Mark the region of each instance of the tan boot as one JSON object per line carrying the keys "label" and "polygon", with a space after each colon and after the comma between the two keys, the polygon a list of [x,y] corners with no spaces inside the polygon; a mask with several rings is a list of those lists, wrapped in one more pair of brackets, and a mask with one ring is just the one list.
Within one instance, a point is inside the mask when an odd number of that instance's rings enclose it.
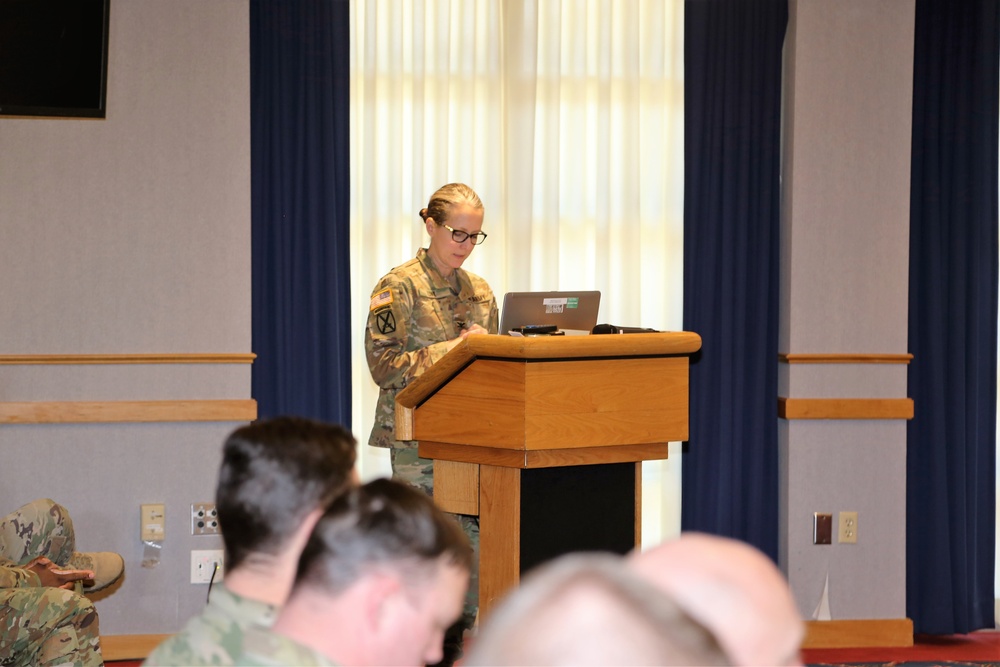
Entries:
{"label": "tan boot", "polygon": [[71,569],[91,570],[96,574],[92,584],[84,584],[83,593],[90,593],[102,590],[112,584],[120,578],[124,571],[124,559],[118,554],[113,552],[74,552],[67,567]]}

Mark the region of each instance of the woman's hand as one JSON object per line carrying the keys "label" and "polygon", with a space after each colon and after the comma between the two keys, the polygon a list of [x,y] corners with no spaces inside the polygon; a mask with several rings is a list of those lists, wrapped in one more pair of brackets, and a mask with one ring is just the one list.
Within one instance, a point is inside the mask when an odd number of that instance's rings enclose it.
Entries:
{"label": "woman's hand", "polygon": [[467,337],[471,335],[488,334],[488,330],[478,324],[474,323],[467,328],[463,328],[460,332],[459,336],[448,341],[449,345],[447,349],[449,350],[453,349]]}
{"label": "woman's hand", "polygon": [[483,334],[489,334],[488,330],[476,323],[473,324],[467,328],[463,329],[460,334],[460,338],[463,339],[470,335]]}

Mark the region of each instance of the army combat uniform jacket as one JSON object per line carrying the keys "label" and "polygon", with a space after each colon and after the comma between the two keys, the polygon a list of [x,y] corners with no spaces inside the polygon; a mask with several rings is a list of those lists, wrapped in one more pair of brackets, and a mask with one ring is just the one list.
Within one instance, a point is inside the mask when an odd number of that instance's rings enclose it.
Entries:
{"label": "army combat uniform jacket", "polygon": [[212,589],[208,603],[200,614],[190,619],[182,630],[166,640],[154,649],[143,665],[158,666],[233,665],[243,652],[244,636],[255,626],[271,627],[277,615],[277,607],[264,602],[247,598],[232,592],[223,584]]}
{"label": "army combat uniform jacket", "polygon": [[499,324],[498,310],[494,294],[484,279],[462,269],[456,269],[454,285],[439,273],[425,249],[420,249],[416,258],[394,269],[380,280],[373,290],[365,335],[365,350],[370,372],[380,391],[374,423],[368,444],[379,447],[407,447],[413,444],[396,441],[394,434],[394,403],[396,394],[415,378],[446,354],[449,348],[446,343],[460,335],[462,329],[476,322],[491,333],[497,333]]}
{"label": "army combat uniform jacket", "polygon": [[237,664],[249,667],[278,667],[292,665],[299,667],[338,667],[337,663],[330,660],[316,651],[295,641],[264,628],[254,628],[247,632],[244,643],[244,654],[237,660]]}

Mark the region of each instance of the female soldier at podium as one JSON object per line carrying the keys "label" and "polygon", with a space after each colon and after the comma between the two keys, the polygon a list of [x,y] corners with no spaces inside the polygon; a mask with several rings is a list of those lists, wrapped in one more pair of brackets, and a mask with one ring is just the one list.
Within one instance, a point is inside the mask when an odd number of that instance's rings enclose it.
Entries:
{"label": "female soldier at podium", "polygon": [[[432,493],[433,461],[417,457],[417,442],[396,440],[394,434],[394,401],[397,393],[469,335],[498,332],[498,310],[494,294],[485,280],[460,268],[475,246],[481,244],[487,236],[482,230],[484,207],[478,195],[467,185],[453,182],[438,189],[419,213],[430,239],[429,247],[419,250],[415,258],[393,269],[379,281],[373,290],[365,335],[365,347],[370,373],[381,389],[369,445],[390,448],[393,477]],[[446,639],[445,663],[458,657],[463,630],[472,627],[478,604],[478,580],[474,566],[466,608],[460,623]],[[457,515],[476,552],[478,562],[478,517]]]}

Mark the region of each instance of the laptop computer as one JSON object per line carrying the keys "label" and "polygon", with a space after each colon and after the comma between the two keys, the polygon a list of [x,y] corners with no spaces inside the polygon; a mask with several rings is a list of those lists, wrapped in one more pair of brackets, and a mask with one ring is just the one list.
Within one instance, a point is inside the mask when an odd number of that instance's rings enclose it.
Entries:
{"label": "laptop computer", "polygon": [[567,334],[589,334],[597,323],[601,292],[589,291],[508,292],[504,297],[499,328],[500,334],[509,334],[512,330],[527,326],[555,325],[559,330]]}

